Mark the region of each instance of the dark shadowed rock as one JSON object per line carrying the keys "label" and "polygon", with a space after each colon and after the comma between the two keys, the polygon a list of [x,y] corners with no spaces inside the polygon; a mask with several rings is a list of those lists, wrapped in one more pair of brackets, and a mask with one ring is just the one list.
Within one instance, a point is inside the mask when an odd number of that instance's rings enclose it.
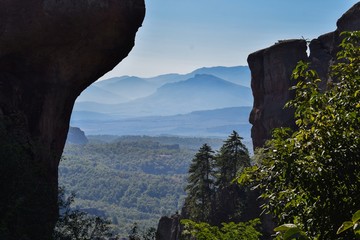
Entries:
{"label": "dark shadowed rock", "polygon": [[293,127],[293,111],[284,108],[285,103],[294,95],[288,90],[292,85],[291,76],[292,72],[298,61],[307,59],[306,50],[306,40],[289,40],[287,41],[282,41],[274,45],[269,48],[258,51],[249,55],[248,60],[252,78],[251,86],[253,91],[254,101],[253,109],[250,115],[250,122],[253,126],[251,132],[254,148],[262,146],[266,140],[270,138],[272,129],[283,126]]}
{"label": "dark shadowed rock", "polygon": [[176,240],[180,239],[180,231],[181,233],[180,226],[180,220],[181,218],[179,214],[175,214],[170,217],[165,216],[161,217],[160,222],[159,220],[156,236],[156,240]]}
{"label": "dark shadowed rock", "polygon": [[85,88],[125,58],[133,46],[135,35],[143,20],[145,9],[143,0],[5,0],[0,2],[0,157],[0,191],[2,192],[0,200],[0,239],[49,239],[58,214],[57,205],[57,177],[58,165],[67,134],[70,116],[75,99]]}

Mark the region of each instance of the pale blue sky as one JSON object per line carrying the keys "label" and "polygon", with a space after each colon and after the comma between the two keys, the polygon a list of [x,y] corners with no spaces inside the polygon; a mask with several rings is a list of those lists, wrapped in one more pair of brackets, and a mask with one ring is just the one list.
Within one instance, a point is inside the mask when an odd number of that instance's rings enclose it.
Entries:
{"label": "pale blue sky", "polygon": [[168,73],[186,73],[200,67],[247,65],[246,59],[250,53],[269,46],[281,39],[302,38],[312,39],[320,35],[336,29],[336,20],[357,1],[352,0],[209,0],[146,0],[146,15],[143,25],[138,32],[135,46],[127,58],[122,61],[114,70],[105,75],[102,79],[118,76],[129,75],[148,77]]}

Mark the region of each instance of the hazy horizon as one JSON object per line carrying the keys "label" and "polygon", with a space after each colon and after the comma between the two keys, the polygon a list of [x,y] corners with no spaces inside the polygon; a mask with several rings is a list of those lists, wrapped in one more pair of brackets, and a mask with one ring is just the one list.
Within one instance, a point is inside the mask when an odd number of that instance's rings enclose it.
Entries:
{"label": "hazy horizon", "polygon": [[104,79],[124,75],[144,77],[150,77],[170,73],[186,73],[201,67],[228,66],[242,66],[247,65],[246,59],[250,53],[270,46],[279,40],[298,38],[313,39],[321,35],[336,30],[336,21],[352,6],[358,1],[352,0],[322,0],[314,1],[306,0],[299,2],[284,0],[261,0],[247,1],[229,0],[225,1],[213,0],[199,0],[195,1],[187,0],[178,1],[164,0],[146,0],[146,16],[142,26],[137,33],[135,46],[128,56],[116,67],[100,79]]}

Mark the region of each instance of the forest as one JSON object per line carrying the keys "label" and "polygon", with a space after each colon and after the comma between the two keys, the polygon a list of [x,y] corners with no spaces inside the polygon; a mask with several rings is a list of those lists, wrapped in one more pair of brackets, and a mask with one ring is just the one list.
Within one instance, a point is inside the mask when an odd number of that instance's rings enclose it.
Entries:
{"label": "forest", "polygon": [[170,215],[181,210],[185,196],[185,187],[188,169],[190,162],[198,148],[205,142],[217,148],[222,145],[223,139],[174,137],[166,136],[159,137],[137,136],[100,136],[89,136],[89,141],[86,145],[67,144],[64,150],[63,157],[59,169],[59,185],[66,190],[67,195],[73,192],[75,196],[72,207],[87,213],[103,217],[111,221],[116,233],[126,236],[136,221],[140,229],[156,227],[161,216]]}
{"label": "forest", "polygon": [[[150,141],[150,137],[137,137],[137,142],[113,140],[109,143],[99,140],[83,146],[71,146],[68,151],[75,157],[80,155],[75,151],[71,152],[72,147],[82,148],[83,152],[92,152],[85,148],[92,144],[106,145],[109,151],[103,153],[107,160],[100,164],[95,161],[92,155],[88,155],[85,163],[88,169],[82,169],[82,166],[74,166],[77,172],[90,173],[92,168],[106,169],[108,165],[119,172],[123,168],[139,176],[150,174],[163,178],[154,184],[169,183],[182,183],[180,189],[187,192],[177,192],[179,198],[175,199],[160,191],[155,191],[146,183],[138,185],[135,192],[131,181],[121,195],[127,198],[117,202],[119,195],[108,199],[111,204],[123,205],[133,210],[142,197],[147,197],[146,202],[159,196],[165,196],[166,202],[161,202],[162,207],[171,205],[178,209],[185,204],[181,214],[183,227],[182,236],[186,239],[208,240],[229,239],[266,239],[289,240],[295,239],[314,240],[336,239],[340,240],[360,238],[360,216],[359,197],[360,167],[359,163],[360,153],[360,119],[359,115],[360,103],[360,32],[346,32],[341,35],[343,39],[337,57],[337,61],[330,69],[331,80],[323,90],[318,73],[312,69],[310,64],[300,61],[293,72],[294,86],[290,89],[295,91],[295,98],[284,106],[294,110],[296,129],[280,128],[274,130],[272,138],[266,142],[264,147],[256,150],[252,161],[245,145],[241,142],[242,138],[235,131],[213,151],[211,146],[215,140],[208,144],[205,140],[197,152],[194,148],[184,151],[183,145],[169,141]],[[132,157],[127,156],[129,149],[137,149],[137,155],[145,161],[126,162]],[[259,218],[264,222],[273,223],[276,227],[269,233],[264,232]],[[248,210],[260,199],[262,213]],[[149,167],[146,160],[149,156],[153,157],[156,166]],[[125,156],[125,163],[114,161],[116,155]],[[85,206],[88,200],[84,194],[79,202]],[[114,180],[119,175],[104,171]],[[90,180],[79,189],[89,189]],[[171,156],[179,156],[178,160],[171,162]],[[72,171],[64,168],[62,175]],[[256,193],[258,198],[254,199],[251,193]],[[267,214],[268,218],[264,220],[263,215]],[[120,221],[112,215],[114,221]],[[71,181],[64,186],[71,186]],[[100,175],[93,177],[101,179]],[[95,150],[101,153],[100,149]],[[91,148],[96,149],[96,145]]]}

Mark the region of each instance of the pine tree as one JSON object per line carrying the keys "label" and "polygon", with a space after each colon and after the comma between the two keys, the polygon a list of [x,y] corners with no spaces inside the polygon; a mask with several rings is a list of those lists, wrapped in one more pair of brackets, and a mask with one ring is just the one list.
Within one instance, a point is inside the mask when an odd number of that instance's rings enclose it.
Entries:
{"label": "pine tree", "polygon": [[210,146],[205,143],[199,150],[192,161],[189,170],[188,184],[186,188],[187,192],[187,197],[185,201],[186,202],[188,217],[195,221],[202,221],[206,222],[209,221],[209,218],[212,211],[211,207],[214,197],[214,176],[213,178],[214,153]]}
{"label": "pine tree", "polygon": [[216,218],[214,218],[216,225],[222,222],[237,221],[241,220],[241,215],[246,204],[246,189],[233,182],[239,172],[246,167],[250,167],[250,159],[248,150],[241,140],[243,140],[235,130],[232,133],[224,143],[215,159],[216,171],[216,180],[215,184],[216,188]]}

